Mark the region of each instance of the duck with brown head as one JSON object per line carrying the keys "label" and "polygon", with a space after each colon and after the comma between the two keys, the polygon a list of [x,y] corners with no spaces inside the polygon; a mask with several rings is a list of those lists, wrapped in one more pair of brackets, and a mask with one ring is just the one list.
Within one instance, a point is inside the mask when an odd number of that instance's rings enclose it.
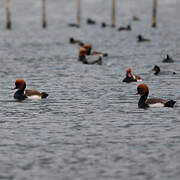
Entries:
{"label": "duck with brown head", "polygon": [[26,98],[31,99],[40,99],[45,98],[49,95],[45,92],[40,93],[39,91],[33,90],[25,90],[26,88],[26,81],[25,83],[24,79],[17,79],[15,82],[15,87],[13,88],[14,90],[17,89],[17,90],[14,95],[14,98],[18,100],[25,100]]}
{"label": "duck with brown head", "polygon": [[159,98],[153,98],[147,99],[149,94],[149,89],[147,85],[145,84],[140,84],[140,86],[139,84],[137,88],[137,92],[136,94],[141,96],[138,103],[138,107],[141,108],[156,107],[173,107],[176,102],[177,101],[171,100],[167,100]]}

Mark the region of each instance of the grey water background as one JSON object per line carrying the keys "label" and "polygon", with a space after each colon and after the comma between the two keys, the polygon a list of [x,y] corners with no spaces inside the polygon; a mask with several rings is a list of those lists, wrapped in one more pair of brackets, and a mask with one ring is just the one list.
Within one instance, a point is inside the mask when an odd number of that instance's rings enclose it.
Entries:
{"label": "grey water background", "polygon": [[[44,30],[41,26],[41,0],[12,0],[12,31],[5,30],[5,0],[0,2],[0,88],[0,179],[17,180],[31,179],[36,180],[42,179],[65,180],[111,180],[115,179],[128,180],[180,180],[180,112],[179,108],[180,90],[180,4],[179,0],[159,0],[158,19],[158,29],[150,28],[151,22],[152,0],[118,0],[117,22],[118,26],[132,25],[132,32],[119,32],[115,29],[108,28],[103,29],[99,26],[102,21],[110,22],[110,9],[111,1],[101,0],[83,0],[83,24],[81,29],[67,27],[67,23],[76,22],[76,2],[72,0],[47,0],[47,8],[48,28]],[[150,96],[178,100],[174,108],[154,108],[146,110],[138,109],[137,104],[139,97],[135,95],[138,83],[125,84],[121,82],[125,75],[126,67],[132,67],[133,71],[143,77],[144,81],[150,87]],[[83,65],[77,61],[78,47],[68,44],[70,36],[92,44],[95,49],[109,53],[109,57],[105,58],[102,66],[94,65]],[[24,78],[27,83],[27,88],[49,92],[48,99],[19,102],[14,101],[12,88],[16,78]],[[151,70],[156,63],[164,70],[176,71],[176,75],[153,76]],[[175,63],[169,64],[161,64],[162,58],[166,51],[175,59]],[[138,44],[135,39],[139,33],[152,40],[150,43]],[[86,25],[85,20],[89,17],[95,19],[99,25],[91,26]],[[132,21],[133,14],[139,16],[142,20],[138,22]]]}

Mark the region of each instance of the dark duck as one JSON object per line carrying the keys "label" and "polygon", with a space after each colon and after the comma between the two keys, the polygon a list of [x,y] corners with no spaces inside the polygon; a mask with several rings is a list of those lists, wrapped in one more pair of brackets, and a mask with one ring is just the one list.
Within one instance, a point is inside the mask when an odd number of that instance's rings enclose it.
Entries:
{"label": "dark duck", "polygon": [[42,92],[42,93],[38,91],[34,90],[25,90],[26,88],[26,81],[25,83],[24,79],[17,79],[15,82],[15,87],[13,88],[14,90],[17,89],[17,90],[14,95],[14,98],[17,100],[24,100],[28,98],[29,99],[40,99],[45,98],[49,95],[45,92]]}
{"label": "dark duck", "polygon": [[95,25],[96,23],[96,21],[90,18],[89,17],[86,21],[87,24],[90,25]]}
{"label": "dark duck", "polygon": [[118,31],[131,31],[131,25],[127,25],[126,27],[120,27],[119,26]]}
{"label": "dark duck", "polygon": [[123,80],[123,82],[129,83],[132,82],[142,81],[142,78],[138,75],[134,75],[131,73],[132,69],[130,68],[129,67],[126,71],[126,76]]}
{"label": "dark duck", "polygon": [[167,53],[166,57],[161,61],[164,63],[173,63],[174,61]]}
{"label": "dark duck", "polygon": [[159,66],[155,65],[153,69],[151,70],[154,71],[154,75],[175,75],[176,73],[175,72],[167,71],[161,71]]}
{"label": "dark duck", "polygon": [[137,42],[150,42],[150,39],[145,38],[141,35],[138,35],[137,38]]}
{"label": "dark duck", "polygon": [[84,44],[82,41],[75,39],[72,37],[70,37],[69,42],[71,44],[76,44],[80,46],[83,46]]}
{"label": "dark duck", "polygon": [[176,102],[177,101],[171,100],[167,100],[159,98],[149,98],[148,100],[149,90],[149,89],[147,85],[145,84],[142,84],[138,85],[137,89],[137,93],[135,94],[140,95],[140,98],[138,103],[138,107],[141,108],[156,107],[173,107]]}

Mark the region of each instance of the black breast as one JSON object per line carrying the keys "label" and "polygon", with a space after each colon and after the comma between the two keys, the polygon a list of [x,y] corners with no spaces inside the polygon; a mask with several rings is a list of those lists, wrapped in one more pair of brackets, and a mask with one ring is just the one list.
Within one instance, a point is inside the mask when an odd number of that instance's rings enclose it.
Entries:
{"label": "black breast", "polygon": [[15,99],[20,100],[24,100],[28,97],[24,94],[24,91],[21,91],[19,90],[15,92],[14,97]]}
{"label": "black breast", "polygon": [[129,83],[132,82],[137,82],[137,80],[132,77],[134,76],[130,77],[127,77],[123,79],[123,82]]}

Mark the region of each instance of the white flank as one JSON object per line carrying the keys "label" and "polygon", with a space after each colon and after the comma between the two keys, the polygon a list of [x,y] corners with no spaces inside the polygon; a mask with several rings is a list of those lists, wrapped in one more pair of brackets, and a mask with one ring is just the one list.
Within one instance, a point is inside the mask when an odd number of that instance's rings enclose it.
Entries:
{"label": "white flank", "polygon": [[164,107],[164,104],[162,103],[157,103],[153,104],[149,104],[149,107]]}
{"label": "white flank", "polygon": [[101,55],[88,55],[90,56],[86,56],[88,62],[91,63],[97,60],[101,57],[103,56]]}
{"label": "white flank", "polygon": [[139,82],[143,80],[141,79],[137,79],[135,75],[133,75],[133,78],[137,80],[137,82]]}
{"label": "white flank", "polygon": [[33,96],[27,96],[29,100],[30,99],[41,99],[41,96],[35,95],[31,95]]}

